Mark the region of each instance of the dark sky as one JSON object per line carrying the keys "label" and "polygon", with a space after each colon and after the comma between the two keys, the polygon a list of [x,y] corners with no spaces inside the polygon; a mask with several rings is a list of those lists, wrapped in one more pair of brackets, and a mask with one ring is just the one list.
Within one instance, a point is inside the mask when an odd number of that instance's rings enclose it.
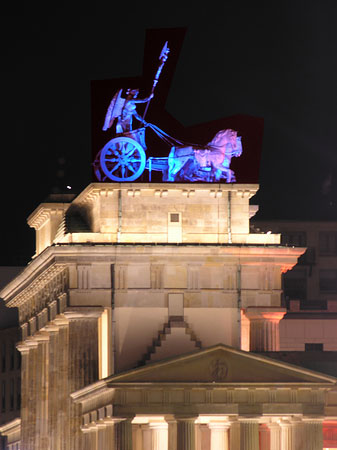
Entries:
{"label": "dark sky", "polygon": [[260,190],[255,200],[260,204],[259,218],[337,219],[336,193],[337,131],[337,1],[294,1],[281,2],[239,2],[216,2],[218,6],[205,9],[183,4],[176,8],[157,3],[155,7],[141,5],[127,9],[99,5],[90,10],[53,12],[40,19],[33,15],[3,16],[1,20],[2,56],[1,186],[2,200],[1,225],[6,234],[2,233],[0,243],[0,264],[14,265],[26,262],[34,252],[34,233],[26,224],[26,217],[55,189],[64,190],[68,183],[76,193],[91,182],[90,81],[141,75],[146,28],[188,27],[166,106],[168,111],[186,126],[202,123],[237,114],[246,114],[264,118],[264,135],[260,173]]}

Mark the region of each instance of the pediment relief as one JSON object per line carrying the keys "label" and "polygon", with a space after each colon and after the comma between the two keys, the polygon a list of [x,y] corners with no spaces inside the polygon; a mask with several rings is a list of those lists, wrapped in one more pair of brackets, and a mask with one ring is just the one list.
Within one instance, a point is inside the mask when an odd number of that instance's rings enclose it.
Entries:
{"label": "pediment relief", "polygon": [[306,383],[333,386],[337,380],[333,377],[295,366],[252,353],[238,350],[222,345],[217,345],[206,349],[157,362],[109,377],[106,381],[110,384],[123,383],[141,383],[145,382],[164,383],[221,383],[230,384],[235,383],[260,384]]}

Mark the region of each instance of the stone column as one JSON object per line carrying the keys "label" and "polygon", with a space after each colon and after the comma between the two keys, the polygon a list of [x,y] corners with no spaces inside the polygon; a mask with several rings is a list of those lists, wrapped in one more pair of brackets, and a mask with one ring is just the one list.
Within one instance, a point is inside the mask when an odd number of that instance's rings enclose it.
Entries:
{"label": "stone column", "polygon": [[259,450],[271,450],[270,439],[270,430],[267,424],[260,424],[259,427],[259,434],[260,446]]}
{"label": "stone column", "polygon": [[184,418],[176,417],[177,423],[177,450],[195,450],[195,418]]}
{"label": "stone column", "polygon": [[167,450],[168,448],[168,424],[166,423],[159,422],[157,423],[150,423],[149,425],[152,432],[152,450]]}
{"label": "stone column", "polygon": [[59,327],[53,323],[49,323],[44,327],[44,331],[48,334],[49,340],[48,363],[48,377],[49,381],[48,392],[48,433],[50,445],[50,450],[54,450],[57,449],[58,441],[58,432],[57,428],[58,414],[59,398],[57,382],[59,375],[59,369],[57,359],[57,354],[60,348],[59,341]]}
{"label": "stone column", "polygon": [[105,446],[104,450],[115,450],[115,432],[114,425],[115,427],[114,420],[110,418],[105,418],[104,421],[106,425],[106,448]]}
{"label": "stone column", "polygon": [[248,317],[250,324],[250,351],[279,351],[280,346],[279,341],[279,323],[287,311],[285,308],[264,307],[248,307],[245,312],[246,317]]}
{"label": "stone column", "polygon": [[207,423],[200,423],[196,425],[196,450],[202,450],[206,449],[209,450],[211,445],[211,431]]}
{"label": "stone column", "polygon": [[57,339],[53,343],[57,345],[54,349],[54,362],[56,365],[56,373],[54,373],[54,378],[55,384],[49,389],[56,391],[57,405],[50,405],[56,411],[54,412],[56,421],[55,445],[55,449],[59,449],[65,448],[65,442],[69,442],[70,436],[71,419],[70,414],[70,400],[69,395],[71,391],[69,386],[68,375],[69,367],[71,363],[69,352],[70,345],[69,344],[69,323],[65,316],[61,314],[55,317],[54,321],[54,325],[58,327]]}
{"label": "stone column", "polygon": [[298,449],[305,448],[306,450],[309,448],[307,440],[307,436],[305,434],[304,425],[301,419],[296,418],[292,420],[292,425],[294,440],[294,449]]}
{"label": "stone column", "polygon": [[88,435],[89,439],[88,438],[89,445],[89,449],[92,450],[99,450],[98,443],[98,429],[96,424],[94,423],[89,426],[89,431]]}
{"label": "stone column", "polygon": [[230,449],[240,449],[240,423],[237,421],[232,421],[230,424]]}
{"label": "stone column", "polygon": [[270,431],[270,450],[281,450],[281,430],[279,424],[273,422],[268,424],[268,427]]}
{"label": "stone column", "polygon": [[305,450],[322,450],[323,446],[323,419],[304,419],[303,427],[303,431],[305,438]]}
{"label": "stone column", "polygon": [[98,380],[98,370],[99,366],[98,353],[99,342],[98,329],[98,319],[101,315],[104,309],[100,307],[73,307],[67,309],[64,313],[65,317],[69,320],[69,340],[72,344],[69,349],[70,353],[70,359],[71,363],[69,373],[69,378],[70,390],[73,391],[80,389]]}
{"label": "stone column", "polygon": [[44,449],[49,448],[48,421],[49,417],[48,405],[49,385],[49,336],[47,332],[42,331],[35,334],[34,338],[38,343],[38,359],[37,364],[38,368],[38,372],[37,376],[38,380],[37,391],[36,401],[39,403],[38,408],[38,419],[36,425],[36,434],[38,438],[36,449]]}
{"label": "stone column", "polygon": [[297,450],[295,446],[295,440],[294,425],[289,421],[282,420],[281,422],[280,420],[281,437],[281,441],[280,450]]}
{"label": "stone column", "polygon": [[132,434],[133,446],[133,450],[143,450],[143,444],[142,425],[140,424],[132,424]]}
{"label": "stone column", "polygon": [[115,438],[116,450],[132,450],[132,423],[131,425],[132,419],[128,418],[126,419],[116,423],[115,428]]}
{"label": "stone column", "polygon": [[166,417],[165,419],[168,425],[168,450],[177,450],[177,421],[173,418],[168,418]]}
{"label": "stone column", "polygon": [[83,437],[82,442],[83,450],[91,450],[91,438],[89,426],[88,428],[84,428],[82,429]]}
{"label": "stone column", "polygon": [[25,342],[30,348],[29,352],[28,371],[28,403],[27,432],[27,439],[23,447],[26,450],[35,449],[37,440],[36,433],[37,409],[36,395],[37,379],[37,364],[38,342],[31,337],[28,337]]}
{"label": "stone column", "polygon": [[240,423],[240,450],[259,450],[259,424],[257,420],[241,420]]}
{"label": "stone column", "polygon": [[103,449],[101,450],[106,450],[107,448],[107,441],[106,437],[107,433],[106,434],[107,427],[103,419],[100,419],[97,423],[97,446],[98,450]]}
{"label": "stone column", "polygon": [[229,439],[228,435],[229,423],[223,422],[210,422],[208,425],[211,431],[211,441],[210,450],[229,450]]}
{"label": "stone column", "polygon": [[28,392],[29,390],[29,346],[24,343],[26,342],[20,342],[17,347],[21,354],[21,449],[25,450],[28,448],[26,444],[27,442],[29,430],[28,428],[29,402]]}
{"label": "stone column", "polygon": [[143,450],[147,449],[151,449],[152,441],[152,434],[148,424],[144,424],[143,426],[142,424],[142,443],[143,447],[142,448]]}

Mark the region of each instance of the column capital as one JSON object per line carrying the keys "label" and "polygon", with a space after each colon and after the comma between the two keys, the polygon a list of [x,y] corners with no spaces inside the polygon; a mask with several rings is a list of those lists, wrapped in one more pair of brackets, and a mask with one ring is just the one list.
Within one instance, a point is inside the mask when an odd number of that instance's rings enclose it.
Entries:
{"label": "column capital", "polygon": [[324,421],[324,417],[303,417],[302,420],[303,423],[309,423],[318,424],[322,424]]}
{"label": "column capital", "polygon": [[278,322],[277,323],[283,318],[287,311],[286,308],[274,307],[247,307],[245,310],[245,315],[251,320],[265,320],[269,321]]}
{"label": "column capital", "polygon": [[55,324],[57,323],[52,322],[48,322],[41,330],[42,331],[44,331],[48,333],[48,334],[57,333],[59,332],[59,326]]}
{"label": "column capital", "polygon": [[35,333],[33,337],[39,342],[49,342],[50,338],[49,333],[43,330],[41,330],[36,333]]}
{"label": "column capital", "polygon": [[244,417],[240,416],[242,417],[238,417],[238,423],[260,423],[260,416],[252,417]]}
{"label": "column capital", "polygon": [[181,415],[174,415],[175,420],[178,421],[183,421],[196,423],[194,422],[197,420],[198,416],[193,416],[185,415],[187,416]]}
{"label": "column capital", "polygon": [[34,337],[36,336],[31,336],[27,337],[25,341],[24,340],[25,345],[29,347],[30,348],[37,348],[38,346],[38,340]]}
{"label": "column capital", "polygon": [[69,321],[67,317],[63,314],[59,314],[54,318],[53,323],[60,327],[65,326],[67,326],[69,323]]}
{"label": "column capital", "polygon": [[67,320],[82,319],[87,319],[94,318],[96,319],[100,317],[104,311],[104,307],[100,307],[94,306],[90,307],[84,306],[79,306],[77,307],[67,307],[63,314]]}
{"label": "column capital", "polygon": [[229,429],[231,425],[231,423],[230,422],[222,421],[211,421],[207,424],[210,429],[225,430]]}
{"label": "column capital", "polygon": [[161,429],[167,430],[168,426],[168,423],[164,422],[159,422],[159,421],[157,422],[149,422],[149,424],[148,424],[150,429],[154,429],[163,430]]}
{"label": "column capital", "polygon": [[16,345],[17,350],[21,353],[28,353],[30,348],[31,348],[31,347],[27,345],[25,341],[20,341],[22,342],[18,342]]}

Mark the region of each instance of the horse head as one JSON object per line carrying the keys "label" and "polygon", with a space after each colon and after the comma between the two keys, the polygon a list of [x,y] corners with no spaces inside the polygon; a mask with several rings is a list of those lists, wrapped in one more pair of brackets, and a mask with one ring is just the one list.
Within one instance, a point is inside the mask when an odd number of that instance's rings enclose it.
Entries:
{"label": "horse head", "polygon": [[233,146],[232,152],[232,156],[237,157],[241,156],[242,152],[242,146],[241,137],[238,136],[236,139],[236,144],[234,148]]}
{"label": "horse head", "polygon": [[222,130],[218,131],[212,140],[209,144],[209,145],[218,147],[222,148],[223,147],[225,148],[229,143],[232,147],[234,149],[236,148],[237,140],[237,131],[230,129],[224,129],[226,130]]}

